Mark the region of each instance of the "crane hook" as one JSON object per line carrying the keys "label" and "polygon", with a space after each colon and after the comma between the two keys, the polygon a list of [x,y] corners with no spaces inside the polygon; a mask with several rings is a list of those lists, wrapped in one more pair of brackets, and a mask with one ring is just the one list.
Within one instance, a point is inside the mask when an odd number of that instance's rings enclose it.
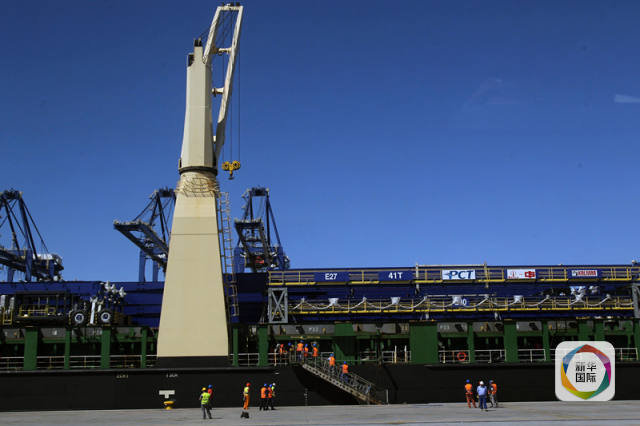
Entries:
{"label": "crane hook", "polygon": [[240,169],[241,165],[239,161],[237,161],[229,162],[227,161],[222,164],[222,169],[229,172],[229,179],[232,180],[233,178],[233,172],[236,170]]}

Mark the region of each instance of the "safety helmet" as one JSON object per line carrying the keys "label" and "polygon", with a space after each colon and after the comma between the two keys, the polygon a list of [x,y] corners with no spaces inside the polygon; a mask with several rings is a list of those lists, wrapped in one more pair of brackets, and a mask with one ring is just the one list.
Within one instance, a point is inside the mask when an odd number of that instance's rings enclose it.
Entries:
{"label": "safety helmet", "polygon": [[334,353],[331,353],[330,356],[334,356]]}
{"label": "safety helmet", "polygon": [[482,381],[479,382],[480,385],[484,385],[484,382]]}
{"label": "safety helmet", "polygon": [[263,386],[266,387],[267,387],[267,386],[266,382]]}
{"label": "safety helmet", "polygon": [[247,382],[245,386],[250,386],[250,382]]}
{"label": "safety helmet", "polygon": [[206,391],[206,388],[203,387],[201,390],[202,391]]}
{"label": "safety helmet", "polygon": [[489,383],[493,383],[493,380],[490,380]]}
{"label": "safety helmet", "polygon": [[208,388],[212,388],[212,385],[210,384],[209,383]]}
{"label": "safety helmet", "polygon": [[466,383],[470,383],[470,380],[468,379],[467,378]]}
{"label": "safety helmet", "polygon": [[342,363],[346,365],[347,364],[345,360],[344,362]]}

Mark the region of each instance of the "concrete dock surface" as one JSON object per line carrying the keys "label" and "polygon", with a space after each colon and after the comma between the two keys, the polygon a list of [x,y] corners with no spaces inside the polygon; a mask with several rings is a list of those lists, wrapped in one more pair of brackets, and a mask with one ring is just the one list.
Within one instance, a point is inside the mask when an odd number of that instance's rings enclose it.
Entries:
{"label": "concrete dock surface", "polygon": [[562,425],[609,425],[613,424],[640,425],[640,401],[588,402],[508,402],[487,412],[467,407],[465,403],[441,403],[374,406],[347,406],[279,407],[274,411],[260,411],[255,407],[250,407],[250,419],[240,419],[241,408],[213,408],[212,413],[213,420],[203,420],[201,410],[193,408],[168,410],[107,410],[85,411],[9,412],[0,413],[0,424],[21,425],[134,425],[147,424],[160,425],[189,424],[198,425],[207,424],[230,425],[381,425],[460,424],[467,423],[480,424],[499,423],[503,425],[527,424]]}

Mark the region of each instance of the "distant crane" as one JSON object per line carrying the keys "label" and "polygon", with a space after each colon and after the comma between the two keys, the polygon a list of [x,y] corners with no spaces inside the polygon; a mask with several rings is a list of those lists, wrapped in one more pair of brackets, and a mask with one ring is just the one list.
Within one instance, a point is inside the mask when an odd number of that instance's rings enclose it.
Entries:
{"label": "distant crane", "polygon": [[[245,200],[244,211],[242,219],[236,219],[234,224],[238,237],[238,245],[234,251],[234,273],[243,272],[247,267],[254,272],[263,272],[269,270],[285,270],[290,268],[290,260],[285,254],[279,236],[269,197],[269,189],[262,187],[253,187],[245,191],[243,198]],[[275,242],[272,238],[271,229],[275,235]]]}
{"label": "distant crane", "polygon": [[162,188],[154,191],[149,197],[150,200],[140,214],[132,221],[126,222],[114,221],[114,228],[140,248],[139,269],[139,282],[145,282],[146,261],[149,259],[153,261],[152,278],[153,282],[157,282],[159,269],[166,270],[169,247],[170,225],[176,199],[174,190],[169,188]]}
{"label": "distant crane", "polygon": [[[7,282],[13,282],[15,272],[20,272],[24,274],[24,281],[28,282],[35,281],[58,281],[62,279],[61,272],[63,268],[61,256],[49,252],[39,231],[25,203],[21,192],[13,189],[0,192],[0,237],[4,230],[10,234],[10,241],[4,243],[0,238],[0,264],[7,268]],[[40,244],[40,253],[36,246],[36,235]]]}

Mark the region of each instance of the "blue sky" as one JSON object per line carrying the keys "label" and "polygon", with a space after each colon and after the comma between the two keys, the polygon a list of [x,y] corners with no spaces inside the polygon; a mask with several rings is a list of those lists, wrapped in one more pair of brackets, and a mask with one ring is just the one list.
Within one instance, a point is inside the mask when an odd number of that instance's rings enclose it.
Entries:
{"label": "blue sky", "polygon": [[[636,227],[640,110],[638,2],[480,2],[420,1],[282,2],[246,1],[241,47],[239,94],[242,168],[233,182],[222,177],[221,187],[230,193],[235,217],[240,215],[244,188],[259,185],[269,187],[281,238],[294,267],[406,266],[416,264],[470,263],[515,264],[626,263],[639,256]],[[138,250],[112,227],[113,219],[128,220],[136,216],[155,187],[175,186],[184,119],[185,59],[194,38],[208,27],[217,2],[83,1],[25,3],[8,0],[0,17],[0,144],[0,187],[21,189],[50,250],[63,256],[66,280],[136,280]]]}

